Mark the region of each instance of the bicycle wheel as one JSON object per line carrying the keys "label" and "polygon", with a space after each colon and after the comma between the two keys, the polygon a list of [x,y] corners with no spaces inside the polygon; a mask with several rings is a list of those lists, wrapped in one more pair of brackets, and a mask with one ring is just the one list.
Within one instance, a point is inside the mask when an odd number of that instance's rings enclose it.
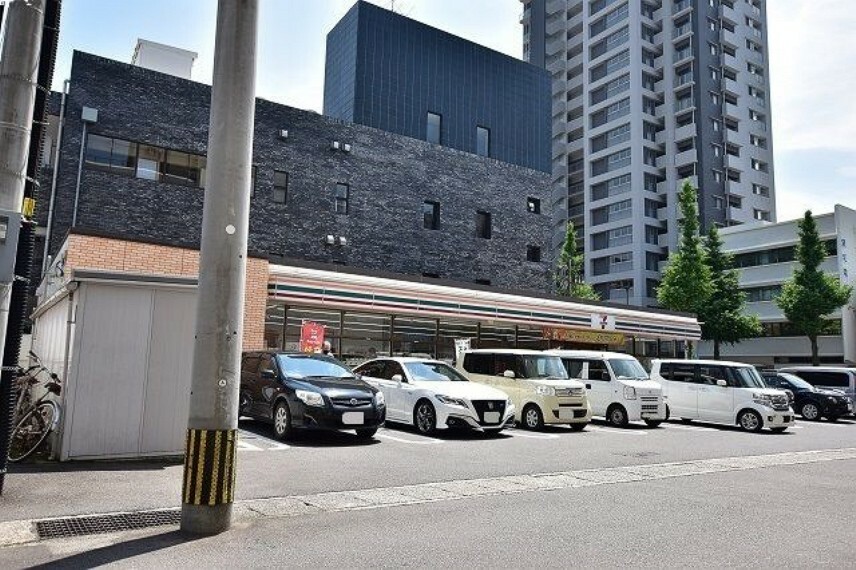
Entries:
{"label": "bicycle wheel", "polygon": [[11,434],[8,458],[10,462],[18,462],[29,456],[38,449],[52,429],[55,420],[58,414],[58,408],[54,402],[42,402],[28,412],[18,423]]}

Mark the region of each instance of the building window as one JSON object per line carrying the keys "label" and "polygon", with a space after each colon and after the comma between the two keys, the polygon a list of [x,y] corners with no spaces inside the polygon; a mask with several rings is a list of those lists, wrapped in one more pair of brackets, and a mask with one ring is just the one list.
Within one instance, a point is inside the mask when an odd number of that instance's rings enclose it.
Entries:
{"label": "building window", "polygon": [[423,272],[422,275],[424,277],[437,279],[441,276],[438,273],[434,272]]}
{"label": "building window", "polygon": [[725,202],[723,197],[715,196],[714,195],[713,200],[714,209],[719,210],[723,210],[724,208],[724,204]]}
{"label": "building window", "polygon": [[527,211],[534,214],[541,214],[541,203],[540,199],[529,197],[527,200]]}
{"label": "building window", "polygon": [[441,144],[441,124],[442,122],[441,115],[434,113],[428,111],[426,118],[426,140],[431,143],[437,144]]}
{"label": "building window", "polygon": [[349,206],[349,185],[342,183],[337,183],[335,188],[334,201],[334,211],[338,214],[348,214]]}
{"label": "building window", "polygon": [[474,281],[476,284],[490,286],[491,284],[491,280],[489,279],[475,279]]}
{"label": "building window", "polygon": [[165,160],[165,150],[157,147],[142,144],[138,146],[138,151],[136,177],[142,179],[158,181],[161,175],[161,165]]}
{"label": "building window", "polygon": [[753,211],[754,219],[761,221],[771,221],[771,215],[769,211],[754,209]]}
{"label": "building window", "polygon": [[440,205],[438,202],[430,201],[425,201],[422,208],[423,214],[423,229],[438,230],[440,222]]}
{"label": "building window", "polygon": [[753,194],[765,197],[769,197],[770,196],[769,192],[769,188],[758,184],[752,184]]}
{"label": "building window", "polygon": [[490,130],[484,127],[477,126],[476,132],[477,130],[476,152],[478,155],[487,157],[490,156]]}
{"label": "building window", "polygon": [[287,172],[278,170],[274,170],[273,179],[273,202],[285,204],[287,199],[288,175]]}
{"label": "building window", "polygon": [[541,248],[538,246],[527,246],[527,261],[532,262],[541,262]]}
{"label": "building window", "polygon": [[476,234],[478,238],[490,239],[492,234],[491,221],[491,214],[487,212],[479,211],[476,214]]}

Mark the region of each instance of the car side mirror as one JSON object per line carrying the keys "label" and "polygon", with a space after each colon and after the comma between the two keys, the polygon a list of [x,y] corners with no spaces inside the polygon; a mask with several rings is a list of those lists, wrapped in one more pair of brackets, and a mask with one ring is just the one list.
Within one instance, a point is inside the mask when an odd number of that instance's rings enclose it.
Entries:
{"label": "car side mirror", "polygon": [[394,374],[391,379],[393,381],[399,383],[406,383],[406,381],[403,376],[404,375],[398,374]]}
{"label": "car side mirror", "polygon": [[502,375],[503,377],[512,379],[516,377],[515,373],[511,370],[505,370]]}
{"label": "car side mirror", "polygon": [[603,381],[607,381],[607,382],[611,380],[609,372],[604,370],[605,371],[601,371],[600,378]]}
{"label": "car side mirror", "polygon": [[727,384],[726,380],[722,379],[717,379],[716,384],[721,387],[726,387],[727,385]]}
{"label": "car side mirror", "polygon": [[274,379],[277,377],[276,376],[275,372],[271,369],[265,369],[261,371],[261,377],[263,378],[270,379]]}

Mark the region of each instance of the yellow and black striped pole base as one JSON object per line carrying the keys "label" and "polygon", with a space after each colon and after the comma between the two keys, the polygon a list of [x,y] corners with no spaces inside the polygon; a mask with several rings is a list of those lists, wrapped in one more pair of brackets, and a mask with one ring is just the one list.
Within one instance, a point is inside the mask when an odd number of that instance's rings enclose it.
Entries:
{"label": "yellow and black striped pole base", "polygon": [[213,506],[233,503],[234,498],[236,455],[236,429],[216,430],[188,429],[186,441],[183,490],[183,501],[184,505]]}

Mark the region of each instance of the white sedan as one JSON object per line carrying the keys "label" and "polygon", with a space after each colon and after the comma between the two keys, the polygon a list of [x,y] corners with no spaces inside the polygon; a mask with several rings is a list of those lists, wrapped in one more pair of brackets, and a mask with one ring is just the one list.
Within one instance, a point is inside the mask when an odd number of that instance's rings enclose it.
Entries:
{"label": "white sedan", "polygon": [[498,432],[508,426],[513,425],[515,409],[507,394],[495,388],[470,381],[459,372],[444,362],[430,359],[410,357],[391,357],[371,360],[353,369],[366,381],[381,390],[386,401],[388,421],[414,425],[421,434],[429,434],[438,429],[461,427],[482,431]]}

